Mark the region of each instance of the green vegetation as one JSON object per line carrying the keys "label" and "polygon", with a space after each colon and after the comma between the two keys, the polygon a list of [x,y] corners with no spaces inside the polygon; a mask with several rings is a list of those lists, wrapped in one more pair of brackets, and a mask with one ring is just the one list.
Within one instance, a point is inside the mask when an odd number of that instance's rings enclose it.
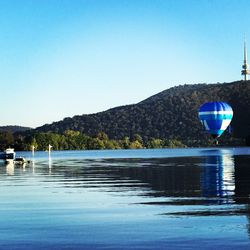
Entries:
{"label": "green vegetation", "polygon": [[223,146],[240,146],[250,144],[250,81],[240,81],[236,82],[219,84],[205,84],[185,85],[171,88],[157,94],[137,104],[118,107],[99,113],[87,115],[79,115],[33,129],[12,126],[0,127],[0,145],[1,149],[14,145],[16,150],[29,150],[30,145],[35,145],[37,150],[45,150],[49,144],[53,145],[53,150],[90,149],[110,149],[149,148],[213,146],[214,142],[204,130],[198,118],[198,111],[200,106],[205,102],[222,101],[229,103],[232,107],[234,112],[234,116],[231,124],[233,131],[232,135],[226,131],[219,139],[219,144]]}
{"label": "green vegetation", "polygon": [[99,132],[95,137],[91,137],[81,133],[79,131],[67,130],[63,134],[59,134],[50,132],[46,132],[36,133],[31,136],[22,136],[19,134],[12,134],[8,132],[0,132],[1,150],[11,146],[18,150],[31,150],[31,147],[34,146],[36,150],[46,150],[49,144],[53,145],[53,150],[75,150],[98,149],[100,150],[105,149],[130,149],[153,148],[176,147],[186,147],[183,143],[175,139],[171,140],[167,140],[153,139],[145,143],[138,134],[134,135],[132,139],[126,137],[120,140],[109,139],[107,135],[103,132]]}
{"label": "green vegetation", "polygon": [[17,132],[22,132],[33,129],[29,127],[15,126],[0,126],[0,132],[5,132],[3,131],[8,132],[14,133]]}
{"label": "green vegetation", "polygon": [[[153,137],[162,140],[171,139],[176,139],[183,142],[188,146],[203,146],[210,145],[209,139],[210,137],[206,134],[198,118],[198,111],[200,106],[205,102],[222,101],[229,103],[232,107],[234,111],[234,116],[232,122],[233,134],[231,135],[226,131],[220,139],[220,144],[226,145],[245,144],[245,139],[250,133],[250,81],[239,81],[237,82],[218,84],[203,84],[185,85],[171,88],[157,94],[137,104],[118,107],[102,112],[94,114],[77,116],[70,118],[65,118],[64,120],[45,125],[36,129],[37,132],[50,132],[62,134],[67,130],[71,130],[78,131],[86,135],[93,137],[101,131],[105,132],[110,139],[121,140],[127,137],[132,138],[136,134],[140,135],[144,142],[148,143]],[[159,147],[163,144],[159,141],[154,141]],[[139,147],[138,143],[132,143],[135,148]]]}

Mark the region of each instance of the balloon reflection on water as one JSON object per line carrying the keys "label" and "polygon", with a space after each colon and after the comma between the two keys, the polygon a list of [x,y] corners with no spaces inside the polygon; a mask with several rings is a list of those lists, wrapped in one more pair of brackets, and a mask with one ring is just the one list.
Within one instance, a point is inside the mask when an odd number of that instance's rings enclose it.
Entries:
{"label": "balloon reflection on water", "polygon": [[201,182],[202,192],[204,197],[219,197],[224,198],[228,197],[228,199],[234,195],[235,191],[235,164],[233,156],[224,150],[213,150],[213,154],[205,157],[205,162],[201,177]]}

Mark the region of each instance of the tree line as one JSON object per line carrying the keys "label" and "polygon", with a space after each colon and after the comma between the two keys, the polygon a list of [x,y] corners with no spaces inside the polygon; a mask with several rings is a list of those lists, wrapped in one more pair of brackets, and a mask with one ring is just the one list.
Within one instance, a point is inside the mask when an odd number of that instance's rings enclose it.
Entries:
{"label": "tree line", "polygon": [[[158,138],[162,140],[174,138],[183,141],[188,139],[195,140],[203,139],[206,143],[207,137],[204,128],[199,121],[198,112],[200,106],[206,102],[219,101],[224,101],[231,105],[234,111],[234,116],[231,124],[232,130],[231,137],[246,139],[250,134],[250,81],[238,81],[238,82],[219,84],[204,84],[184,85],[171,88],[163,91],[139,103],[135,104],[117,107],[99,113],[84,115],[77,115],[71,118],[69,117],[57,122],[44,125],[35,129],[38,132],[50,132],[62,134],[67,130],[71,130],[78,131],[92,137],[96,136],[101,131],[106,133],[110,139],[121,140],[127,136],[131,139],[136,133],[142,137],[144,142],[148,142],[152,138]],[[197,144],[191,144],[190,146],[194,146]]]}
{"label": "tree line", "polygon": [[[214,142],[205,131],[199,120],[198,113],[199,108],[204,102],[219,101],[224,101],[228,103],[232,106],[234,113],[233,119],[231,123],[232,132],[225,131],[219,139],[219,144],[226,146],[241,146],[250,144],[250,81],[240,81],[236,82],[219,84],[204,84],[184,85],[171,88],[163,91],[137,104],[122,106],[114,108],[98,113],[86,115],[78,115],[71,118],[65,118],[61,121],[46,124],[35,129],[23,128],[16,126],[7,126],[0,128],[0,145],[2,149],[14,144],[16,149],[23,150],[28,150],[31,144],[37,144],[37,150],[44,150],[48,144],[52,144],[54,149],[58,150],[77,149],[99,149],[132,148],[151,148],[174,147],[194,147],[213,146]],[[12,132],[18,129],[18,132]]]}
{"label": "tree line", "polygon": [[184,143],[177,139],[164,139],[152,138],[148,141],[144,141],[142,137],[138,134],[133,135],[131,138],[127,137],[118,140],[114,139],[109,139],[108,135],[104,132],[100,132],[95,136],[89,136],[78,131],[68,130],[61,134],[50,132],[40,132],[28,135],[20,133],[12,133],[8,131],[4,131],[0,132],[0,149],[3,150],[9,147],[14,147],[18,151],[26,151],[31,150],[31,147],[34,146],[36,150],[47,150],[49,144],[53,146],[53,150],[77,150],[110,149],[131,149],[154,148],[166,148],[187,147]]}

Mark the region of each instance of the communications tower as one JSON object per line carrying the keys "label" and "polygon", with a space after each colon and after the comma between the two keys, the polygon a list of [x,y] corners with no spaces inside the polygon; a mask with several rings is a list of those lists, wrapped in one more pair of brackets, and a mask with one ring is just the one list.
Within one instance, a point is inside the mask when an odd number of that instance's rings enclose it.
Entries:
{"label": "communications tower", "polygon": [[247,76],[250,75],[250,70],[248,69],[247,58],[247,54],[246,41],[244,41],[244,60],[243,62],[241,74],[245,77],[244,78],[245,81],[248,80]]}

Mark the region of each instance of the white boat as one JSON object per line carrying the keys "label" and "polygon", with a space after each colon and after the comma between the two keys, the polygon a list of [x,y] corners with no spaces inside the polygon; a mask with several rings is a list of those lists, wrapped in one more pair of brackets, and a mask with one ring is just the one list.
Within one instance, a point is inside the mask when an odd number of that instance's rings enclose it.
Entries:
{"label": "white boat", "polygon": [[14,160],[15,158],[15,153],[13,148],[9,148],[7,149],[3,152],[0,152],[0,159],[5,160]]}
{"label": "white boat", "polygon": [[32,162],[29,160],[27,160],[23,157],[16,157],[14,161],[14,163],[21,165],[28,163]]}

